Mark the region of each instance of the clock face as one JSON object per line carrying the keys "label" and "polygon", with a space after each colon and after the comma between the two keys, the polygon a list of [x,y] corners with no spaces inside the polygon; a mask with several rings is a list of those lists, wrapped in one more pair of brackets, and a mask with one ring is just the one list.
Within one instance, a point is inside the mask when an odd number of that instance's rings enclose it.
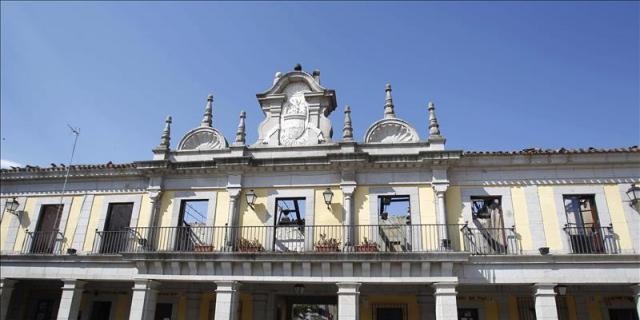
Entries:
{"label": "clock face", "polygon": [[181,150],[205,150],[220,149],[222,146],[221,140],[215,132],[209,131],[200,131],[194,133],[187,138],[182,145]]}

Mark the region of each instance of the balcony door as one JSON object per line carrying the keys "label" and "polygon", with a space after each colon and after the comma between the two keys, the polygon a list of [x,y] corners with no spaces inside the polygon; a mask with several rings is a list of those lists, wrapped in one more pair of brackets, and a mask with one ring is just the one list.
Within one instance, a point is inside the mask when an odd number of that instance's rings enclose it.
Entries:
{"label": "balcony door", "polygon": [[128,236],[127,228],[129,228],[133,209],[133,203],[110,203],[109,206],[105,223],[104,231],[101,244],[101,253],[115,253],[122,252],[126,247]]}
{"label": "balcony door", "polygon": [[472,227],[474,229],[469,236],[472,239],[468,239],[474,252],[482,254],[497,254],[506,253],[508,249],[506,236],[504,230],[504,221],[502,209],[502,200],[500,196],[471,196],[472,210]]}
{"label": "balcony door", "polygon": [[594,195],[564,195],[564,203],[567,221],[566,231],[568,231],[573,253],[600,253],[604,252],[604,245],[598,213],[596,207]]}
{"label": "balcony door", "polygon": [[54,205],[42,205],[35,231],[33,234],[30,252],[33,253],[37,253],[50,254],[54,252],[58,235],[58,230],[62,213],[63,205],[59,204]]}
{"label": "balcony door", "polygon": [[273,247],[275,251],[294,251],[299,252],[304,251],[305,235],[305,226],[306,222],[305,215],[305,198],[277,198],[275,210],[276,214],[274,221],[274,243]]}
{"label": "balcony door", "polygon": [[210,242],[210,235],[211,229],[206,227],[208,203],[208,200],[204,199],[196,199],[192,200],[182,200],[180,210],[177,229],[175,236],[175,251],[194,251],[198,246],[202,246]]}

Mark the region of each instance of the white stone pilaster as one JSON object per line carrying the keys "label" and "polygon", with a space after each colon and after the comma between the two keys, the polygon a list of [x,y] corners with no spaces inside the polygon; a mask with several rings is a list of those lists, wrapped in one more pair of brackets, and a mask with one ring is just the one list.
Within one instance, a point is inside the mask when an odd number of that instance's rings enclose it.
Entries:
{"label": "white stone pilaster", "polygon": [[417,295],[417,301],[419,308],[420,313],[419,318],[421,320],[430,320],[434,319],[435,315],[435,299],[433,295]]}
{"label": "white stone pilaster", "polygon": [[435,283],[433,284],[435,300],[435,308],[436,320],[458,320],[457,309],[457,294],[456,287],[457,283],[453,282],[441,282],[439,283]]}
{"label": "white stone pilaster", "polygon": [[534,285],[533,291],[536,317],[537,320],[558,320],[558,313],[556,303],[556,294],[555,290],[556,284],[540,283]]}
{"label": "white stone pilaster", "polygon": [[150,280],[138,280],[134,282],[129,320],[151,320],[154,318],[157,299],[157,288],[159,284],[157,282]]}
{"label": "white stone pilaster", "polygon": [[57,320],[62,320],[77,319],[80,308],[82,298],[82,294],[85,283],[84,281],[73,279],[64,279],[63,282],[62,293],[57,316]]}
{"label": "white stone pilaster", "polygon": [[252,299],[253,297],[252,304],[253,308],[252,317],[253,320],[260,320],[271,319],[267,308],[268,300],[268,294],[264,293],[256,293],[252,295]]}
{"label": "white stone pilaster", "polygon": [[359,291],[360,283],[343,282],[341,283],[337,283],[338,289],[337,296],[338,294],[338,319],[345,320],[359,320]]}
{"label": "white stone pilaster", "polygon": [[228,237],[227,242],[228,240],[227,246],[230,248],[234,248],[237,240],[237,228],[239,225],[238,208],[238,204],[240,193],[241,188],[228,188],[229,202],[227,224],[229,228]]}
{"label": "white stone pilaster", "polygon": [[18,281],[11,279],[0,279],[0,320],[6,320],[11,299],[15,284]]}
{"label": "white stone pilaster", "polygon": [[238,294],[238,289],[239,285],[238,282],[232,281],[218,281],[216,283],[217,287],[215,291],[216,293],[216,300],[214,320],[237,320]]}
{"label": "white stone pilaster", "polygon": [[445,242],[449,246],[449,239],[447,226],[448,220],[447,222],[446,202],[445,197],[449,184],[441,183],[433,184],[433,188],[436,196],[437,210],[437,224],[439,225],[438,236],[440,246],[444,247]]}
{"label": "white stone pilaster", "polygon": [[354,239],[354,226],[353,203],[352,199],[355,189],[355,185],[342,185],[341,189],[343,193],[344,222],[345,230],[345,245],[350,246],[355,245],[358,239]]}

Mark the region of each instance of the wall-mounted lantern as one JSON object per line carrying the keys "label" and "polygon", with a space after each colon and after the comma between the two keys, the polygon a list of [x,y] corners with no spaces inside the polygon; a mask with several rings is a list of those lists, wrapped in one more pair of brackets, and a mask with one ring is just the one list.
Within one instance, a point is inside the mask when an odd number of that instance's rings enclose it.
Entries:
{"label": "wall-mounted lantern", "polygon": [[323,193],[324,201],[327,206],[330,207],[332,200],[334,194],[333,193],[330,188],[326,188],[326,189]]}
{"label": "wall-mounted lantern", "polygon": [[630,200],[630,204],[634,209],[639,210],[640,210],[639,206],[640,200],[640,187],[635,184],[635,183],[631,185],[631,186],[626,192],[627,195]]}
{"label": "wall-mounted lantern", "polygon": [[563,285],[559,285],[555,287],[557,292],[560,296],[565,296],[567,292],[567,286]]}
{"label": "wall-mounted lantern", "polygon": [[19,202],[17,201],[15,197],[11,199],[7,199],[5,203],[5,207],[4,211],[15,215],[18,216],[17,210],[19,206]]}
{"label": "wall-mounted lantern", "polygon": [[248,205],[252,208],[254,208],[254,205],[257,197],[253,189],[250,190],[250,191],[246,193],[246,201]]}

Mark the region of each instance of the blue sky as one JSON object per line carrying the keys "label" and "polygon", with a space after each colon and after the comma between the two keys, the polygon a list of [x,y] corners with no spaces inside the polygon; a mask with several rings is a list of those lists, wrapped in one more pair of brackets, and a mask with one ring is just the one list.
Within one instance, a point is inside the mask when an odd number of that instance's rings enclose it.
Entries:
{"label": "blue sky", "polygon": [[331,116],[336,139],[340,139],[344,104],[351,105],[356,137],[361,141],[367,126],[383,116],[384,83],[391,82],[397,115],[413,124],[424,139],[427,131],[426,102],[433,100],[448,148],[471,150],[517,150],[529,147],[625,147],[638,144],[640,137],[639,2],[577,2],[555,3],[523,2],[332,2],[322,3],[272,2],[244,3],[212,2],[33,2],[1,2],[1,158],[23,164],[44,165],[68,161],[73,139],[66,123],[81,128],[75,163],[127,162],[150,159],[161,134],[164,117],[173,115],[172,146],[176,145],[183,134],[199,124],[208,93],[214,93],[214,125],[233,141],[239,110],[247,110],[248,142],[255,142],[258,124],[263,118],[254,94],[268,89],[276,71],[290,71],[297,62],[306,70],[321,69],[322,85],[336,90],[339,107]]}

